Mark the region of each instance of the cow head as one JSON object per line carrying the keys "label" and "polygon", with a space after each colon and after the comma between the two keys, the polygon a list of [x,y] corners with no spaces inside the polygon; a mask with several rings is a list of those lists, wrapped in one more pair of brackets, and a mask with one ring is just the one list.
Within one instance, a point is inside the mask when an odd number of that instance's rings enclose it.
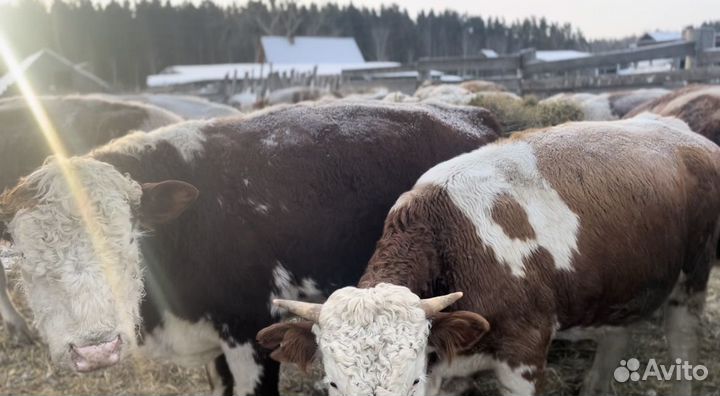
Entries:
{"label": "cow head", "polygon": [[[117,171],[113,166],[90,158],[73,158],[65,161],[74,179],[84,192],[86,210],[82,211],[58,161],[51,160],[0,197],[0,220],[5,223],[21,258],[18,263],[29,305],[33,311],[39,332],[49,346],[52,359],[58,365],[80,371],[89,371],[117,363],[135,341],[135,334],[140,325],[139,308],[143,292],[141,257],[138,241],[144,226],[171,220],[181,214],[197,197],[199,191],[187,183],[172,181],[142,185]],[[81,213],[91,213],[89,222]]]}
{"label": "cow head", "polygon": [[258,333],[258,341],[264,346],[274,350],[271,356],[277,360],[305,365],[311,361],[317,348],[321,354],[330,396],[424,396],[428,352],[435,351],[443,358],[451,358],[454,354],[473,347],[489,329],[489,323],[478,314],[465,311],[447,313],[439,312],[463,296],[461,292],[423,300],[404,287],[388,284],[381,284],[367,289],[348,287],[335,291],[323,305],[276,299],[277,304],[310,321],[282,323],[271,326]]}

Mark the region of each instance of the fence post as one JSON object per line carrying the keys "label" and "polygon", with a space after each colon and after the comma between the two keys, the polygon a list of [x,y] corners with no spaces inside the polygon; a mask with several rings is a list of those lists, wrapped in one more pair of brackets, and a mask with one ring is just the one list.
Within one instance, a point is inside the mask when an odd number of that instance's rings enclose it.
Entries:
{"label": "fence post", "polygon": [[683,39],[687,41],[693,41],[695,44],[694,56],[686,56],[685,67],[687,69],[703,66],[700,61],[702,52],[706,50],[714,47],[715,41],[715,30],[711,27],[702,27],[698,28],[688,27],[683,32]]}
{"label": "fence post", "polygon": [[518,54],[519,57],[518,68],[516,71],[516,75],[518,83],[518,94],[523,96],[523,80],[527,77],[524,70],[526,65],[531,62],[536,60],[536,48],[522,49]]}

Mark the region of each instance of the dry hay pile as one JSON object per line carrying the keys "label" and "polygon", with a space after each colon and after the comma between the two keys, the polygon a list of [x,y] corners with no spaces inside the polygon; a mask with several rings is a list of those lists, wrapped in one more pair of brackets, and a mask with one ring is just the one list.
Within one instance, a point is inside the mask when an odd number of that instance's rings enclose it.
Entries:
{"label": "dry hay pile", "polygon": [[[204,368],[189,369],[170,364],[164,364],[145,359],[140,356],[135,356],[112,368],[87,374],[80,374],[56,369],[50,362],[48,348],[39,342],[31,346],[19,344],[16,340],[10,339],[6,331],[0,323],[0,395],[94,395],[101,394],[124,395],[172,395],[209,394],[209,387]],[[11,297],[25,318],[31,318],[31,314],[19,290],[15,287],[10,286]],[[9,272],[9,285],[17,284],[17,274]]]}
{"label": "dry hay pile", "polygon": [[497,95],[477,95],[469,104],[488,109],[501,124],[503,133],[508,134],[512,132],[533,128],[538,128],[552,126],[571,121],[581,121],[584,116],[582,109],[576,105],[567,101],[538,102],[537,98],[529,96],[519,100],[509,96]]}
{"label": "dry hay pile", "polygon": [[[45,345],[23,346],[8,339],[7,332],[0,326],[0,394],[55,395],[125,394],[150,395],[209,394],[209,389],[203,369],[186,369],[170,364],[161,364],[136,356],[115,367],[103,371],[87,374],[59,372],[50,364]],[[561,396],[578,394],[584,376],[591,365],[595,344],[589,341],[576,343],[555,341],[551,350],[546,376],[547,380],[544,394]],[[701,342],[701,351],[698,363],[705,365],[708,369],[709,375],[706,380],[695,384],[695,395],[720,395],[720,268],[716,268],[712,274],[703,324]],[[632,349],[627,353],[626,358],[636,357],[643,363],[654,357],[660,364],[668,364],[667,349],[659,319],[639,325],[630,345]],[[284,367],[280,385],[284,396],[300,396],[323,395],[318,382],[320,372],[317,367],[312,369],[309,378],[292,367]],[[668,394],[670,382],[650,381],[620,384],[615,383],[612,390],[615,395],[651,396]],[[465,396],[486,396],[498,394],[497,385],[491,375],[481,374],[472,380],[477,390]],[[28,318],[30,314],[16,290],[11,290],[12,297]],[[10,284],[16,278],[11,275]]]}

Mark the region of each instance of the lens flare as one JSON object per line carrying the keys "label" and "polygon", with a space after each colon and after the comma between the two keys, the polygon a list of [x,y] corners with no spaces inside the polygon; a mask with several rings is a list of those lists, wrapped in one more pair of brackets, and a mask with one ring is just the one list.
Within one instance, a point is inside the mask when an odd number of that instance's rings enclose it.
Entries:
{"label": "lens flare", "polygon": [[[13,76],[22,96],[27,103],[49,147],[54,155],[55,160],[60,169],[64,179],[71,194],[86,231],[90,238],[95,254],[99,261],[110,286],[112,294],[117,300],[120,280],[115,270],[111,264],[113,258],[109,255],[110,250],[106,248],[106,241],[93,206],[85,189],[79,179],[69,160],[68,152],[48,116],[39,99],[23,71],[2,31],[0,31],[0,55],[6,64],[9,71]],[[123,325],[133,326],[133,320],[124,313],[125,317],[120,319]],[[127,334],[135,334],[135,328],[124,329]]]}

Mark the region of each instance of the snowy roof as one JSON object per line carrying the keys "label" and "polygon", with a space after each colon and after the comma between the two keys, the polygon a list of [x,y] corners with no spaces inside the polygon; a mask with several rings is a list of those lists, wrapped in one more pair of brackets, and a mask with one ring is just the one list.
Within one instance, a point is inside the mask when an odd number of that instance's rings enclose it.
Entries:
{"label": "snowy roof", "polygon": [[623,69],[616,70],[618,75],[625,75],[649,73],[672,71],[675,60],[671,58],[662,58],[660,59],[654,59],[650,61],[639,61]]}
{"label": "snowy roof", "polygon": [[363,56],[354,38],[350,37],[321,37],[297,36],[291,39],[283,36],[262,36],[261,43],[265,58],[264,61],[268,63],[311,63],[315,64],[330,63],[360,63],[364,62]]}
{"label": "snowy roof", "polygon": [[540,51],[536,51],[536,59],[542,61],[548,62],[549,61],[557,61],[571,59],[581,58],[586,57],[592,55],[589,53],[580,51],[572,50],[544,50]]}
{"label": "snowy roof", "polygon": [[681,32],[663,31],[657,31],[653,32],[649,32],[642,36],[640,40],[647,39],[651,39],[656,42],[664,42],[681,40],[682,36]]}
{"label": "snowy roof", "polygon": [[[25,74],[30,67],[42,57],[47,56],[51,57],[55,60],[71,68],[76,72],[91,80],[107,89],[109,88],[108,84],[100,78],[73,64],[65,58],[48,49],[43,49],[23,59],[19,64],[19,68],[21,73]],[[4,76],[0,77],[0,96],[16,82],[15,76],[9,70]]]}
{"label": "snowy roof", "polygon": [[[419,76],[419,72],[412,70],[406,70],[402,71],[394,71],[375,73],[372,74],[372,78],[377,79],[393,79],[408,78],[417,79]],[[463,81],[461,77],[453,75],[449,75],[439,71],[435,70],[430,70],[429,73],[430,77],[434,79],[439,79],[442,81]]]}
{"label": "snowy roof", "polygon": [[297,73],[311,73],[316,66],[318,76],[340,75],[343,70],[354,70],[368,68],[400,67],[400,63],[395,62],[360,62],[356,63],[284,63],[272,64],[250,63],[224,64],[196,65],[181,65],[171,66],[165,69],[159,74],[147,76],[147,83],[148,87],[154,87],[174,85],[208,81],[220,81],[227,77],[232,78],[236,72],[239,79],[244,78],[246,73],[253,79],[266,78],[270,72],[289,73],[293,71]]}
{"label": "snowy roof", "polygon": [[[0,96],[15,82],[15,77],[12,72],[8,71],[4,76],[0,77]],[[42,55],[42,51],[39,51],[22,60],[19,65],[20,70],[24,73],[29,67],[31,65]]]}
{"label": "snowy roof", "polygon": [[497,58],[498,56],[497,52],[495,50],[489,49],[483,49],[482,48],[481,53],[488,58]]}

